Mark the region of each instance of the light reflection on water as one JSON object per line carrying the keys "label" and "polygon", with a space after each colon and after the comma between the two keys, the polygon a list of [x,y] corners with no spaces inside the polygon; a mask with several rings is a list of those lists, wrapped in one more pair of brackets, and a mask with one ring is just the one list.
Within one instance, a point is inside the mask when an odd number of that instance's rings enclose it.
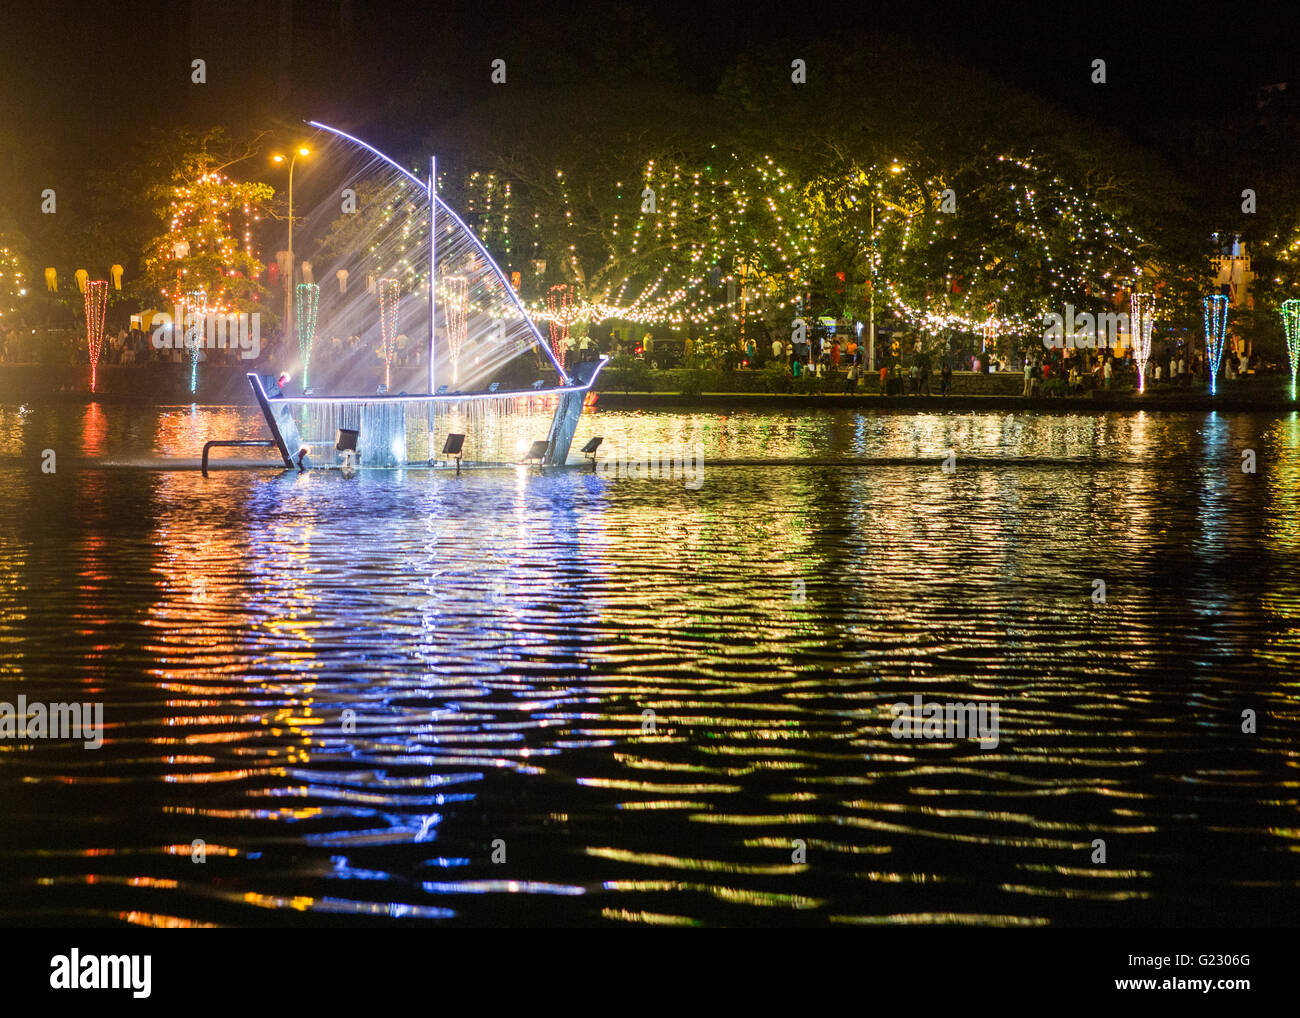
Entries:
{"label": "light reflection on water", "polygon": [[[705,484],[522,472],[307,474],[133,470],[77,462],[149,463],[166,456],[194,457],[206,437],[261,437],[254,415],[221,408],[38,407],[0,410],[3,531],[0,559],[0,700],[104,702],[105,746],[94,753],[57,741],[0,741],[0,866],[5,920],[156,925],[425,921],[541,923],[1275,923],[1295,920],[1300,874],[1295,808],[1300,432],[1295,417],[1136,414],[1096,416],[591,413],[577,439],[702,446]],[[998,702],[1000,744],[892,739],[889,704],[919,695],[929,700]],[[919,461],[858,466],[715,466],[710,460],[801,457]],[[58,473],[39,472],[42,449],[59,451]],[[1108,865],[1091,863],[1093,839],[1107,841]],[[1239,731],[1245,709],[1258,713],[1258,734]],[[1257,451],[1258,473],[1240,471],[1244,448]],[[959,455],[956,475],[937,466],[950,447]]]}

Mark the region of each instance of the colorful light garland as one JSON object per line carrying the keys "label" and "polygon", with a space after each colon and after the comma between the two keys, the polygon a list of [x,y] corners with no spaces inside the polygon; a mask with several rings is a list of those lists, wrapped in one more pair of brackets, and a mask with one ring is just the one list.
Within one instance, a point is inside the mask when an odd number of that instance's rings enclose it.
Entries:
{"label": "colorful light garland", "polygon": [[309,384],[309,367],[316,330],[320,293],[320,285],[313,283],[298,283],[295,292],[295,320],[302,367],[302,385],[305,391]]}
{"label": "colorful light garland", "polygon": [[97,379],[97,366],[103,343],[105,318],[108,299],[108,280],[87,281],[84,296],[84,301],[87,329],[88,354],[91,367],[91,391],[95,392]]}
{"label": "colorful light garland", "polygon": [[1300,299],[1287,299],[1282,303],[1279,310],[1282,317],[1290,361],[1292,398],[1296,399],[1296,387],[1297,369],[1300,365]]}
{"label": "colorful light garland", "polygon": [[380,307],[381,345],[380,353],[385,362],[385,387],[391,385],[391,366],[396,350],[398,311],[400,296],[400,284],[398,280],[386,277],[378,280],[378,296]]}
{"label": "colorful light garland", "polygon": [[1228,298],[1220,293],[1203,297],[1203,311],[1205,330],[1207,358],[1210,375],[1210,395],[1216,395],[1218,370],[1225,348],[1228,305]]}
{"label": "colorful light garland", "polygon": [[1146,365],[1150,358],[1156,298],[1155,293],[1142,293],[1134,292],[1130,298],[1130,326],[1132,338],[1134,359],[1137,365],[1139,378],[1139,392],[1144,392]]}

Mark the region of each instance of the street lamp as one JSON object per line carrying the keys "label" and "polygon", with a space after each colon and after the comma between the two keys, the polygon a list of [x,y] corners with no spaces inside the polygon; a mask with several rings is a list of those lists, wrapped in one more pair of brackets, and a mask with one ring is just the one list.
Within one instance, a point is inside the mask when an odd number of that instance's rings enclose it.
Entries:
{"label": "street lamp", "polygon": [[[307,156],[311,151],[305,147],[299,147],[293,154],[289,161],[288,196],[288,269],[285,284],[285,335],[292,335],[292,301],[291,303],[294,261],[292,241],[293,226],[292,203],[293,173],[294,165],[298,156]],[[272,158],[276,164],[284,162],[285,156],[276,153]]]}

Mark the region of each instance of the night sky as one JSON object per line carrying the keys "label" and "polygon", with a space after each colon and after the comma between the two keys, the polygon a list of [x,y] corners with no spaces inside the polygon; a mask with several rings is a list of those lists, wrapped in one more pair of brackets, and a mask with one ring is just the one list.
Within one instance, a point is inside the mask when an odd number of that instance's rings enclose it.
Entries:
{"label": "night sky", "polygon": [[[620,85],[661,74],[694,91],[711,91],[731,60],[758,47],[787,48],[792,58],[809,38],[849,39],[883,33],[1014,83],[1086,119],[1118,128],[1176,162],[1194,125],[1252,117],[1260,87],[1293,79],[1300,48],[1300,16],[1290,0],[1254,4],[1186,3],[1164,16],[1153,5],[1071,3],[945,4],[900,0],[853,5],[779,2],[536,5],[532,7],[459,1],[433,4],[365,0],[81,3],[64,2],[10,4],[1,38],[5,146],[22,148],[3,168],[23,186],[59,167],[113,165],[143,132],[184,122],[292,130],[295,122],[310,116],[353,127],[398,152],[420,144],[436,121],[488,96],[488,63],[497,56],[507,59],[515,87],[548,77],[550,87],[623,78]],[[197,55],[208,61],[208,84],[189,84],[189,62]],[[1109,82],[1102,88],[1089,81],[1091,60],[1106,58]]]}

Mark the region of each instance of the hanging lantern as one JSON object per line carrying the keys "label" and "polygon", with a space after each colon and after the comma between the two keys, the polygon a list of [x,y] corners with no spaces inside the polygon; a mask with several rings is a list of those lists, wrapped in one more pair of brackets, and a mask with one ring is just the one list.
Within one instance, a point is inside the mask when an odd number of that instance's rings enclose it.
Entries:
{"label": "hanging lantern", "polygon": [[48,292],[57,292],[57,270],[53,267],[47,267],[44,271],[44,276]]}
{"label": "hanging lantern", "polygon": [[79,269],[74,273],[80,293],[85,294],[89,273],[84,269]]}
{"label": "hanging lantern", "polygon": [[273,287],[278,284],[279,274],[279,269],[277,265],[273,263],[268,266],[267,270],[268,284]]}
{"label": "hanging lantern", "polygon": [[188,241],[184,240],[180,240],[174,244],[173,248],[174,258],[179,261],[190,256],[190,246]]}
{"label": "hanging lantern", "polygon": [[124,270],[120,264],[113,264],[110,269],[110,276],[111,274],[114,289],[118,291],[122,290],[122,278]]}
{"label": "hanging lantern", "polygon": [[314,284],[314,279],[312,265],[308,260],[301,262],[301,271],[304,283]]}
{"label": "hanging lantern", "polygon": [[349,274],[348,270],[344,269],[341,269],[336,272],[336,276],[338,281],[340,293],[346,293],[347,289],[347,281]]}
{"label": "hanging lantern", "polygon": [[376,292],[376,281],[373,274],[368,273],[366,278],[367,280],[367,292],[372,294]]}

